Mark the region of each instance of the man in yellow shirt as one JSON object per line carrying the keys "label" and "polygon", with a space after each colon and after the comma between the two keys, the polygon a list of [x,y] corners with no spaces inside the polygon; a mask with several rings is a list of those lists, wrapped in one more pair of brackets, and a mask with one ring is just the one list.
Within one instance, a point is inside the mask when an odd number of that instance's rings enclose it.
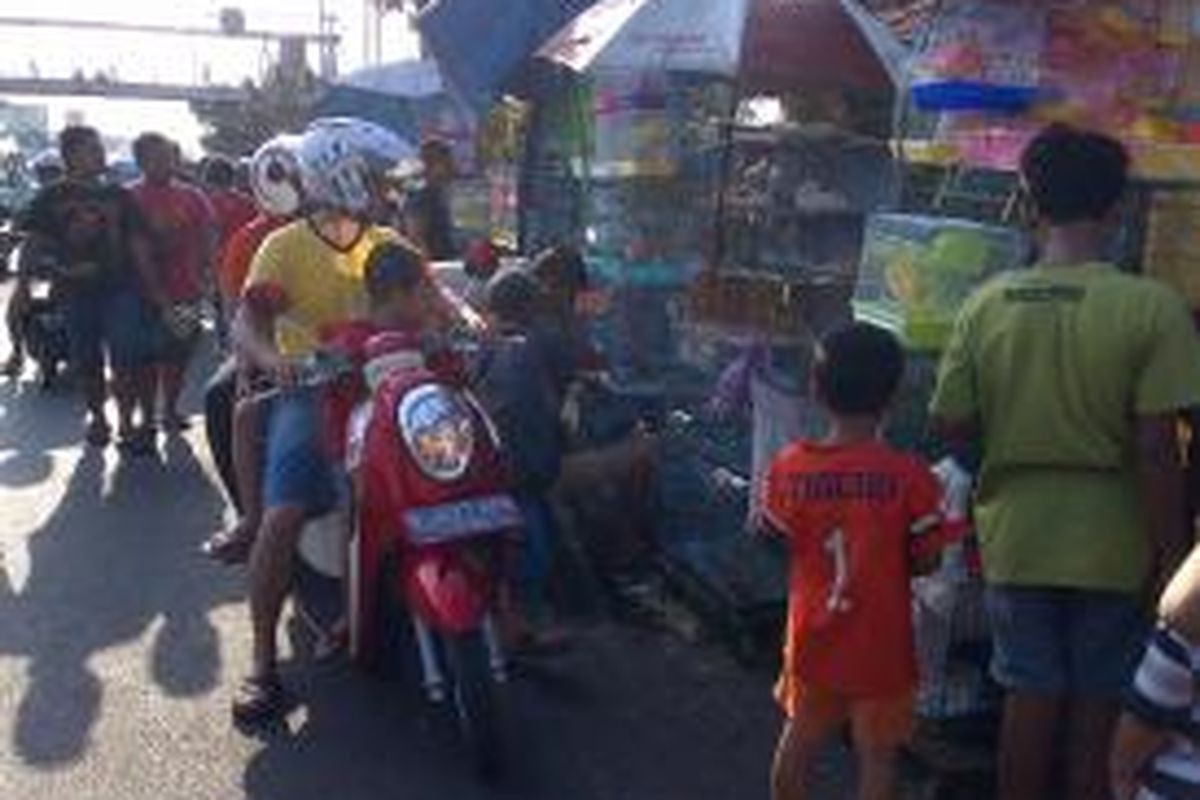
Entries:
{"label": "man in yellow shirt", "polygon": [[[319,131],[301,145],[304,196],[311,213],[268,236],[253,261],[233,329],[234,341],[243,359],[252,367],[271,376],[278,387],[294,387],[297,361],[315,350],[331,327],[366,318],[364,271],[368,255],[377,244],[396,238],[396,233],[366,222],[376,201],[363,158],[341,142],[328,147],[328,135]],[[298,388],[282,394],[273,404],[266,425],[262,515],[249,561],[250,601],[254,643],[252,673],[241,685],[233,704],[234,720],[246,724],[264,721],[282,711],[282,688],[276,672],[276,628],[291,581],[291,560],[306,519],[330,510],[337,499],[332,465],[321,448],[319,410],[315,394]]]}
{"label": "man in yellow shirt", "polygon": [[965,306],[944,357],[932,410],[938,428],[949,437],[978,439],[984,455],[975,500],[975,519],[982,549],[994,643],[993,673],[1007,690],[1000,758],[1000,800],[1038,800],[1049,795],[1055,764],[1066,765],[1066,793],[1053,796],[1081,800],[1107,798],[1107,747],[1120,693],[1129,679],[1144,629],[1145,597],[1171,575],[1190,545],[1174,431],[1177,412],[1200,403],[1200,351],[1184,301],[1164,284],[1118,272],[1103,260],[1127,180],[1127,155],[1120,143],[1100,135],[1054,126],[1037,137],[1023,157],[1022,174],[1044,230],[1040,263],[1033,269],[1004,275],[980,290]]}

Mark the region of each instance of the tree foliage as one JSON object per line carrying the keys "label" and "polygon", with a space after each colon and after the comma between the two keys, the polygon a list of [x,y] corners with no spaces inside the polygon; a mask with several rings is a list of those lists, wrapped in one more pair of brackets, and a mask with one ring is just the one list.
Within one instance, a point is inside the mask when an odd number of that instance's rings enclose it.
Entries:
{"label": "tree foliage", "polygon": [[276,67],[269,71],[260,86],[247,81],[245,98],[237,102],[194,102],[191,108],[206,130],[200,141],[207,151],[236,156],[247,155],[267,140],[281,133],[300,130],[308,123],[321,86],[313,73],[306,69],[290,74]]}

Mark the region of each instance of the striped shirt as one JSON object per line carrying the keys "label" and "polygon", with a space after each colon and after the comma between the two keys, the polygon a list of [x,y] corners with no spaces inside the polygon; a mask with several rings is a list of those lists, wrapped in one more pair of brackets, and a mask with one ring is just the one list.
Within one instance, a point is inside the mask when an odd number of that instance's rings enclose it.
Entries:
{"label": "striped shirt", "polygon": [[1200,649],[1161,622],[1150,641],[1126,698],[1126,710],[1149,725],[1170,732],[1170,744],[1156,756],[1143,777],[1143,787],[1136,800],[1200,800],[1200,699],[1197,695],[1197,680],[1200,675]]}

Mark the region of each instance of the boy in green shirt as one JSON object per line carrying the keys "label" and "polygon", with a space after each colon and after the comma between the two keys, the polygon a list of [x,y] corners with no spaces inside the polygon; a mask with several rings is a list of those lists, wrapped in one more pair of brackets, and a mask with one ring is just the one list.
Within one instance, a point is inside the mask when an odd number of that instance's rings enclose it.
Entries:
{"label": "boy in green shirt", "polygon": [[931,410],[938,430],[949,439],[978,439],[984,453],[975,500],[975,518],[983,555],[994,644],[993,673],[1007,691],[1000,755],[1000,800],[1034,800],[1047,797],[1057,756],[1067,768],[1065,795],[1072,800],[1107,799],[1106,753],[1118,698],[1137,656],[1147,598],[1179,564],[1190,544],[1175,434],[1176,412],[1200,403],[1200,352],[1185,302],[1165,284],[1121,273],[1102,259],[1127,182],[1128,156],[1120,143],[1101,135],[1054,125],[1038,136],[1023,155],[1022,176],[1040,218],[1042,261],[1033,269],[1004,275],[981,289],[964,307],[944,356]]}

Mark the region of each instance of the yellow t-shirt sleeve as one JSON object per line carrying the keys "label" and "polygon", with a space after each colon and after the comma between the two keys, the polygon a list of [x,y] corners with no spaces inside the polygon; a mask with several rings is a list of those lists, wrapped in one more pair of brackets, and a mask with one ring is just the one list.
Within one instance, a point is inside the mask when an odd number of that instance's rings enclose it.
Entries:
{"label": "yellow t-shirt sleeve", "polygon": [[970,301],[960,312],[939,364],[938,377],[930,407],[931,415],[955,423],[971,421],[980,413],[973,332],[978,304]]}
{"label": "yellow t-shirt sleeve", "polygon": [[1135,386],[1135,410],[1140,415],[1156,415],[1170,413],[1200,404],[1200,344],[1185,301],[1171,290],[1161,289],[1153,301],[1153,311],[1149,326],[1149,337],[1144,350],[1144,363]]}
{"label": "yellow t-shirt sleeve", "polygon": [[253,257],[242,290],[242,296],[244,301],[265,311],[280,313],[295,302],[294,288],[290,282],[291,270],[288,265],[295,259],[289,257],[289,249],[286,245],[287,238],[280,235],[282,231],[277,231],[262,243]]}

